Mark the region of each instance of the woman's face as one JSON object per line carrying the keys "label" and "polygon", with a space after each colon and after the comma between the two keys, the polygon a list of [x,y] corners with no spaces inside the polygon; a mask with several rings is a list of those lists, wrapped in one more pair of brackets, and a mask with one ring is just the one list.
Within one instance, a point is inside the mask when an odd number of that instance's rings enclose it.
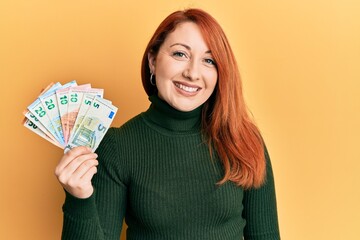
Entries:
{"label": "woman's face", "polygon": [[156,76],[156,85],[159,97],[164,100],[170,105],[176,109],[182,111],[190,111],[198,107],[208,100],[215,88],[217,81],[218,75],[216,66],[209,49],[203,38],[199,28],[194,22],[185,22],[178,25],[174,31],[169,34],[161,46],[157,55],[155,56],[149,54],[149,65],[151,72]]}

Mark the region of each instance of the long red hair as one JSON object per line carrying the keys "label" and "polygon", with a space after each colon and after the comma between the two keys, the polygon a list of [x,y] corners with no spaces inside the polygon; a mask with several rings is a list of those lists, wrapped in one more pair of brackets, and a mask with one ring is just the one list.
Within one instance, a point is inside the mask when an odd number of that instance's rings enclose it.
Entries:
{"label": "long red hair", "polygon": [[146,92],[149,96],[157,93],[157,88],[150,83],[150,72],[148,58],[148,53],[156,55],[160,47],[169,33],[175,30],[176,26],[180,23],[188,21],[196,23],[200,29],[203,37],[210,50],[215,61],[218,73],[218,78],[217,85],[212,95],[204,105],[202,112],[202,129],[212,156],[214,148],[222,163],[224,168],[224,177],[218,184],[222,184],[229,180],[244,188],[259,187],[264,182],[266,165],[264,153],[264,145],[259,131],[248,113],[245,103],[242,91],[242,85],[238,68],[235,58],[228,41],[222,29],[215,19],[207,13],[199,9],[188,9],[183,11],[177,11],[169,15],[159,26],[150,40],[143,56],[141,72],[143,86]]}

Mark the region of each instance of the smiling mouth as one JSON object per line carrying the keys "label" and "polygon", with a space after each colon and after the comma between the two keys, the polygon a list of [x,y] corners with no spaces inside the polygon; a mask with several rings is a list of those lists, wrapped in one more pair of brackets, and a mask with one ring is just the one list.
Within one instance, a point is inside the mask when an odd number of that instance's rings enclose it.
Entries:
{"label": "smiling mouth", "polygon": [[192,87],[186,86],[182,84],[178,83],[174,83],[176,87],[182,90],[187,92],[192,93],[199,91],[201,88],[196,87]]}

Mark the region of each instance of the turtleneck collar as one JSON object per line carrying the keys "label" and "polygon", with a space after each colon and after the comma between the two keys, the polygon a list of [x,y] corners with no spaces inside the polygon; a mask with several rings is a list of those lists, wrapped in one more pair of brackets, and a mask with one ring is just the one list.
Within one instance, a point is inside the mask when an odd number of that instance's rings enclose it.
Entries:
{"label": "turtleneck collar", "polygon": [[147,120],[156,125],[156,127],[164,129],[165,131],[178,132],[190,132],[199,131],[201,124],[201,114],[202,106],[199,107],[191,111],[185,112],[175,109],[166,102],[158,97],[157,95],[153,95],[149,97],[151,104],[149,108],[143,115]]}

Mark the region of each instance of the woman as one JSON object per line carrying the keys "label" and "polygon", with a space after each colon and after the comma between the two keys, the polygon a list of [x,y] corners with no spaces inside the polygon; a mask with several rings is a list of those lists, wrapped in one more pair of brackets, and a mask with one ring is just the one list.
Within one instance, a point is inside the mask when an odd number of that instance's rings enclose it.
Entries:
{"label": "woman", "polygon": [[198,9],[190,9],[172,13],[158,26],[145,51],[142,63],[142,83],[151,103],[147,111],[138,115],[119,128],[111,128],[95,153],[84,147],[74,148],[65,154],[56,168],[56,175],[66,191],[66,199],[63,208],[64,214],[63,239],[119,239],[124,217],[128,226],[127,239],[168,239],[225,240],[254,239],[259,240],[280,239],[279,235],[273,175],[269,157],[258,130],[249,117],[244,102],[239,74],[234,56],[225,35],[217,22],[207,13]]}

